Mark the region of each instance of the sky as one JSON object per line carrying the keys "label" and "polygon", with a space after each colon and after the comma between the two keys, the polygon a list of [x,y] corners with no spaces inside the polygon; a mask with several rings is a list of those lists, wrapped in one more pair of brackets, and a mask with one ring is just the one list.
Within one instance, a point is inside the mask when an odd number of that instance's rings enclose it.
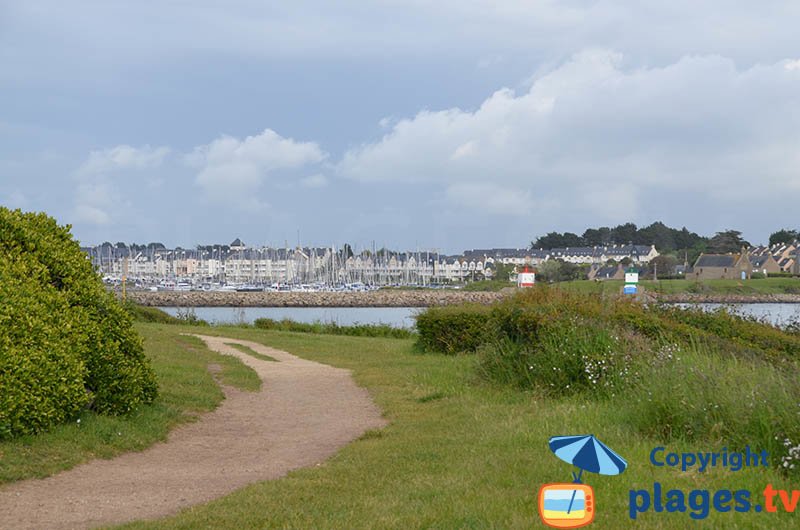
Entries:
{"label": "sky", "polygon": [[250,245],[354,245],[457,252],[468,248],[523,247],[549,231],[582,233],[586,227],[634,222],[641,226],[657,220],[706,235],[727,229],[739,229],[750,242],[762,243],[779,227],[800,228],[795,206],[800,200],[800,6],[792,1],[739,2],[703,1],[371,0],[266,2],[252,0],[0,1],[0,205],[50,213],[83,243],[160,241],[169,246],[226,243],[238,237]]}

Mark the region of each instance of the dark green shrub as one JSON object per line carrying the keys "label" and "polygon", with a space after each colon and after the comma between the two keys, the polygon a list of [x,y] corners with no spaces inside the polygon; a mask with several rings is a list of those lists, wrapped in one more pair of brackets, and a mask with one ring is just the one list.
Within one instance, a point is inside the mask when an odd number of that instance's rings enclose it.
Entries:
{"label": "dark green shrub", "polygon": [[175,317],[156,307],[142,306],[129,301],[124,304],[124,306],[134,320],[141,322],[171,324],[179,324],[182,322]]}
{"label": "dark green shrub", "polygon": [[468,305],[441,307],[430,307],[416,316],[416,326],[418,334],[417,346],[421,351],[449,354],[455,354],[463,352],[474,352],[487,340],[491,333],[491,323],[490,318],[491,308],[486,306]]}
{"label": "dark green shrub", "polygon": [[83,383],[86,368],[80,353],[86,341],[80,332],[81,318],[70,314],[70,308],[63,294],[40,280],[44,273],[40,265],[30,260],[10,261],[7,255],[0,254],[0,356],[0,439],[16,434],[37,432],[74,416],[90,400]]}
{"label": "dark green shrub", "polygon": [[[0,281],[3,324],[0,329],[0,386],[3,390],[0,408],[0,436],[7,436],[40,431],[71,416],[87,404],[100,413],[117,414],[128,412],[141,403],[151,402],[158,392],[155,377],[144,355],[140,339],[133,329],[131,317],[105,288],[86,257],[72,238],[68,227],[62,227],[45,214],[34,214],[0,208]],[[27,387],[41,390],[26,392]]]}
{"label": "dark green shrub", "polygon": [[261,329],[283,331],[337,335],[369,337],[397,338],[401,339],[410,338],[414,335],[412,331],[404,328],[398,328],[385,324],[358,324],[343,326],[334,322],[326,323],[321,322],[305,323],[294,321],[289,319],[277,320],[266,318],[259,318],[254,321],[254,327]]}

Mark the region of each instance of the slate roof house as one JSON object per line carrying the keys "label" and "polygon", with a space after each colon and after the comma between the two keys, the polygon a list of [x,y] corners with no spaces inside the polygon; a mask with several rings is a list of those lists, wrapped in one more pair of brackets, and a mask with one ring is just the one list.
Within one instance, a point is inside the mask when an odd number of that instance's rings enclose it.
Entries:
{"label": "slate roof house", "polygon": [[749,253],[743,248],[742,252],[737,254],[701,254],[695,263],[692,272],[687,274],[687,279],[701,280],[714,279],[750,279],[752,271],[752,266]]}
{"label": "slate roof house", "polygon": [[762,273],[766,275],[777,273],[781,272],[781,267],[771,254],[767,253],[768,254],[757,256],[751,256],[750,260],[752,268],[752,272]]}

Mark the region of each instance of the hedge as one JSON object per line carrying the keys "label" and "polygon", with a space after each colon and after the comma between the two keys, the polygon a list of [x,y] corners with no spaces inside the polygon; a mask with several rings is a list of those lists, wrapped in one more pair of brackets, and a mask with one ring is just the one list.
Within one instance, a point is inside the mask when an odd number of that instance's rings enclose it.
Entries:
{"label": "hedge", "polygon": [[417,348],[426,352],[434,352],[448,354],[455,354],[463,352],[473,352],[486,341],[491,332],[490,313],[490,307],[473,304],[467,304],[458,306],[440,307],[431,307],[416,316],[416,326],[418,333]]}
{"label": "hedge", "polygon": [[24,213],[0,207],[0,390],[0,438],[39,432],[73,417],[84,407],[106,414],[124,414],[144,403],[151,403],[157,394],[157,383],[129,314],[105,288],[87,258],[71,235],[69,226],[62,227],[45,214]]}

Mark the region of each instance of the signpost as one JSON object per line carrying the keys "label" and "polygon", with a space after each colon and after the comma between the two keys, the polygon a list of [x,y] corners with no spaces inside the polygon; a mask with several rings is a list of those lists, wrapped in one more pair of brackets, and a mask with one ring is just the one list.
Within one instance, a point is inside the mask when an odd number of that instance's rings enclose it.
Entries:
{"label": "signpost", "polygon": [[638,292],[638,287],[639,275],[637,269],[631,266],[626,270],[625,275],[625,284],[623,288],[623,294],[630,295],[636,295]]}
{"label": "signpost", "polygon": [[517,287],[533,287],[535,283],[535,272],[529,269],[528,266],[525,266],[522,271],[518,273],[517,278]]}

